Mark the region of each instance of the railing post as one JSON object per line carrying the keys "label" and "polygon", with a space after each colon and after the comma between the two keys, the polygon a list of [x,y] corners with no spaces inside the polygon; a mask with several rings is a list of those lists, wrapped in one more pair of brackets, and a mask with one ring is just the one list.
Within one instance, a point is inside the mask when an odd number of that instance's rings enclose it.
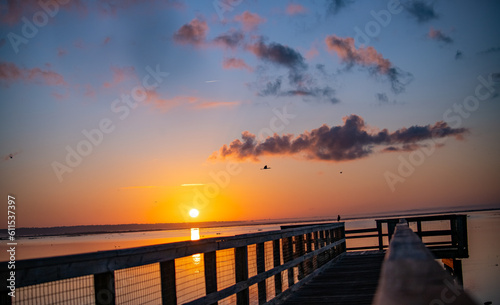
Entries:
{"label": "railing post", "polygon": [[177,305],[176,289],[175,268],[175,260],[170,260],[168,261],[160,262],[160,273],[161,283],[162,305]]}
{"label": "railing post", "polygon": [[382,251],[383,249],[383,242],[382,227],[382,223],[378,220],[376,220],[377,229],[378,237],[379,251]]}
{"label": "railing post", "polygon": [[455,218],[455,222],[454,229],[452,226],[452,235],[453,233],[453,229],[455,232],[457,245],[458,255],[463,258],[465,258],[469,257],[468,253],[468,249],[467,226],[467,215],[457,215]]}
{"label": "railing post", "polygon": [[[216,253],[217,252],[214,251],[210,252],[204,253],[204,263],[205,277],[205,281],[206,293],[207,295],[214,292],[217,292],[217,272],[216,257]],[[219,303],[217,302],[213,303],[211,305],[215,305]]]}
{"label": "railing post", "polygon": [[417,220],[417,234],[422,241],[422,225],[420,220]]}
{"label": "railing post", "polygon": [[[312,273],[315,269],[313,262],[314,261],[313,258],[311,258],[306,261],[306,274],[308,274]],[[307,253],[309,253],[313,251],[312,246],[312,233],[307,233],[306,235]]]}
{"label": "railing post", "polygon": [[95,301],[96,305],[115,305],[115,293],[114,276],[114,272],[104,272],[106,273],[94,274],[94,281]]}
{"label": "railing post", "polygon": [[[292,237],[288,237],[284,239],[283,240],[283,250],[284,262],[286,263],[292,260],[293,260],[293,241]],[[293,286],[294,284],[294,272],[293,267],[288,269],[288,286],[289,288]]]}
{"label": "railing post", "polygon": [[[302,234],[297,236],[296,243],[296,249],[297,257],[300,257],[304,255],[304,235]],[[299,281],[303,279],[305,277],[304,268],[304,262],[300,262],[298,266],[298,277]]]}
{"label": "railing post", "polygon": [[[247,246],[240,247],[235,247],[235,273],[236,283],[247,280],[248,278],[248,259]],[[247,288],[237,293],[237,305],[249,305],[249,289]]]}
{"label": "railing post", "polygon": [[[257,263],[256,261],[257,269],[257,274],[260,274],[265,272],[265,244],[263,243],[257,243],[256,246],[256,257]],[[266,288],[266,282],[265,280],[258,283],[258,296],[259,304],[263,304],[267,301]]]}
{"label": "railing post", "polygon": [[[276,239],[278,240],[273,240],[273,267],[277,267],[281,265],[280,244],[280,239]],[[275,295],[279,295],[282,291],[282,279],[281,272],[275,275]]]}

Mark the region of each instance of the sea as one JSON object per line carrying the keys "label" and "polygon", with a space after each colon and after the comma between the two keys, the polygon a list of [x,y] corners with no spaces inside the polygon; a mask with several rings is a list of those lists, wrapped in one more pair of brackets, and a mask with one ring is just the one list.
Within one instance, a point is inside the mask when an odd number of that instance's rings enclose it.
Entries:
{"label": "sea", "polygon": [[[191,240],[194,233],[198,234],[201,239],[205,238],[231,236],[244,234],[279,230],[281,225],[288,225],[293,223],[287,224],[274,224],[221,227],[134,232],[93,234],[73,236],[51,236],[18,238],[16,252],[16,260],[32,259],[83,253],[130,248],[144,246]],[[463,275],[463,286],[480,305],[488,301],[500,305],[500,210],[485,211],[462,212],[458,214],[467,214],[469,253],[469,258],[462,259]],[[354,219],[345,221],[346,230],[352,229],[375,228],[375,219]],[[374,239],[359,239],[347,240],[347,248],[351,247],[376,245],[378,240]],[[8,261],[6,252],[2,251],[0,261]],[[196,274],[194,278],[202,276],[202,274]],[[192,260],[196,263],[197,259],[193,256]],[[228,303],[232,303],[230,299]]]}

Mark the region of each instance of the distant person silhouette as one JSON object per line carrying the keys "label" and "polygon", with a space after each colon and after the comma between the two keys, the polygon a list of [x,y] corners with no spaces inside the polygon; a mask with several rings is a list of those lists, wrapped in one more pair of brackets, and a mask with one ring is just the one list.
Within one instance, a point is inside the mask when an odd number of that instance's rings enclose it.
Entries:
{"label": "distant person silhouette", "polygon": [[340,215],[338,215],[337,220],[339,222],[341,218]]}

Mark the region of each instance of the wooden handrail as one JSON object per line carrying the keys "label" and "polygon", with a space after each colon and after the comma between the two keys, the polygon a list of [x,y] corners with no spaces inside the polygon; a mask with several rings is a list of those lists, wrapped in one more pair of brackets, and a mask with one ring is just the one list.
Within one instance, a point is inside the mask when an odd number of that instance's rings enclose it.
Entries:
{"label": "wooden handrail", "polygon": [[472,304],[476,304],[470,297],[436,261],[433,255],[425,246],[417,235],[409,228],[407,223],[404,222],[396,225],[396,229],[385,257],[375,298],[373,304],[376,305],[391,305],[410,304],[414,305],[443,304],[454,304],[459,305]]}

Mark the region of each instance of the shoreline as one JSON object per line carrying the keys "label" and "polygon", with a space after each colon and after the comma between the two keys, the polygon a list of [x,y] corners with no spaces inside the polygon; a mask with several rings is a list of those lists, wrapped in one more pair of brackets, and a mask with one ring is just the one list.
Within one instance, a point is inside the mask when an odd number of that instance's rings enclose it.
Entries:
{"label": "shoreline", "polygon": [[[146,224],[129,224],[107,225],[93,225],[71,226],[49,227],[25,227],[17,228],[16,237],[24,239],[34,239],[38,238],[59,236],[64,237],[108,234],[121,233],[152,232],[156,231],[177,230],[189,229],[193,227],[204,228],[267,225],[277,225],[289,223],[300,223],[337,221],[337,217],[316,217],[318,218],[298,219],[294,218],[239,221],[214,221],[206,222],[172,223]],[[403,216],[425,216],[435,214],[445,214],[490,211],[500,210],[500,207],[494,208],[486,208],[468,209],[448,211],[429,211],[425,212],[409,211],[402,211],[391,213],[372,215],[351,215],[341,218],[342,221],[402,217]],[[7,240],[8,234],[2,234],[0,240]],[[135,226],[144,228],[129,228]],[[108,228],[99,230],[103,226]],[[123,227],[123,229],[118,228]]]}

